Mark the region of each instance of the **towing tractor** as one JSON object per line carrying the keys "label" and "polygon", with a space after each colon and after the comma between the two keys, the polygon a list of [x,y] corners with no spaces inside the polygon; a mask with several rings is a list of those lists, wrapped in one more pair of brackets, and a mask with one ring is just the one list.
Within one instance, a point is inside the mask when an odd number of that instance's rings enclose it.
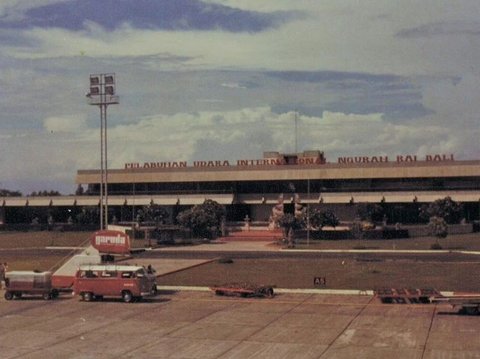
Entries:
{"label": "towing tractor", "polygon": [[58,297],[58,290],[52,287],[52,273],[48,271],[47,272],[27,271],[12,271],[6,272],[5,279],[5,292],[4,296],[6,300],[10,300],[24,296],[39,296],[46,300],[54,299]]}

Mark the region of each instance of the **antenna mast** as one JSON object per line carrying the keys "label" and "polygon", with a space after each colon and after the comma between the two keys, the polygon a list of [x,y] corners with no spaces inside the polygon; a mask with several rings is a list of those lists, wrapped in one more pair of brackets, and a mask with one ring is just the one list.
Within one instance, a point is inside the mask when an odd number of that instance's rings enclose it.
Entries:
{"label": "antenna mast", "polygon": [[298,153],[297,144],[297,110],[295,109],[294,117],[295,131],[294,130],[295,138],[295,153]]}

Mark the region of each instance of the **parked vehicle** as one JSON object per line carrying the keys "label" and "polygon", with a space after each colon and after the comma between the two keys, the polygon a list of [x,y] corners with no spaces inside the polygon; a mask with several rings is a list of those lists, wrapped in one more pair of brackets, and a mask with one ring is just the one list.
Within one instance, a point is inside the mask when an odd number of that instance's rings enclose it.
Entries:
{"label": "parked vehicle", "polygon": [[91,301],[97,299],[102,299],[105,297],[117,297],[122,298],[124,302],[131,302],[135,300],[139,300],[145,297],[153,296],[157,294],[156,278],[153,273],[148,273],[146,269],[142,266],[120,265],[84,265],[79,267],[74,279],[73,293],[80,296],[85,301]]}
{"label": "parked vehicle", "polygon": [[48,300],[58,297],[58,290],[52,287],[52,272],[20,271],[12,271],[5,274],[5,292],[4,296],[6,300],[11,300],[15,298],[20,298],[25,295],[41,296],[43,299]]}
{"label": "parked vehicle", "polygon": [[94,233],[90,239],[90,246],[84,249],[82,253],[75,255],[70,258],[59,268],[52,274],[52,283],[55,288],[62,292],[71,292],[73,288],[73,283],[78,267],[82,265],[91,265],[112,263],[115,261],[115,257],[129,255],[131,252],[131,242],[129,236],[121,231],[113,230],[102,230]]}
{"label": "parked vehicle", "polygon": [[442,296],[444,295],[435,296],[430,299],[432,303],[447,303],[451,305],[453,309],[458,309],[460,314],[475,315],[480,315],[480,293],[455,293],[450,296]]}

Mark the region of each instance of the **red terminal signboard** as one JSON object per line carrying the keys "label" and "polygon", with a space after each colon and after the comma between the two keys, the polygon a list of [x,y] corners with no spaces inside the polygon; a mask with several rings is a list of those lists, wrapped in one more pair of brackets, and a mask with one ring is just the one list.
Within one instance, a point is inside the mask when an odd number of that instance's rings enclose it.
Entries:
{"label": "red terminal signboard", "polygon": [[93,247],[97,249],[100,253],[109,254],[123,254],[121,255],[129,254],[130,252],[131,245],[129,236],[123,232],[110,230],[104,230],[102,231],[98,231],[93,234],[91,238],[91,243]]}

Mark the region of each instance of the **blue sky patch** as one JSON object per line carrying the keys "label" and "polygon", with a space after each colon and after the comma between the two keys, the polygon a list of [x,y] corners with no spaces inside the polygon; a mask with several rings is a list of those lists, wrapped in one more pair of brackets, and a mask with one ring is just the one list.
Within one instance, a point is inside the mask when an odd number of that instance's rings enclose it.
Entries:
{"label": "blue sky patch", "polygon": [[[366,115],[374,113],[383,113],[384,119],[393,121],[417,118],[431,114],[432,110],[425,107],[422,102],[422,87],[412,82],[409,78],[405,77],[387,74],[352,73],[346,72],[322,71],[315,72],[299,71],[278,72],[268,72],[267,76],[290,82],[299,86],[303,84],[318,84],[315,90],[318,100],[314,103],[300,100],[296,103],[273,104],[273,110],[278,113],[291,111],[295,109],[302,114],[321,117],[324,111]],[[333,100],[322,100],[322,98],[333,98]]]}
{"label": "blue sky patch", "polygon": [[299,16],[298,12],[278,12],[265,13],[242,10],[216,4],[209,4],[196,0],[79,0],[49,5],[28,10],[21,21],[0,21],[0,27],[7,28],[29,28],[33,27],[52,28],[56,27],[76,31],[84,29],[86,22],[93,22],[111,31],[124,24],[129,24],[135,28],[148,29],[177,30],[214,30],[218,29],[230,32],[258,32],[277,27],[283,23]]}

